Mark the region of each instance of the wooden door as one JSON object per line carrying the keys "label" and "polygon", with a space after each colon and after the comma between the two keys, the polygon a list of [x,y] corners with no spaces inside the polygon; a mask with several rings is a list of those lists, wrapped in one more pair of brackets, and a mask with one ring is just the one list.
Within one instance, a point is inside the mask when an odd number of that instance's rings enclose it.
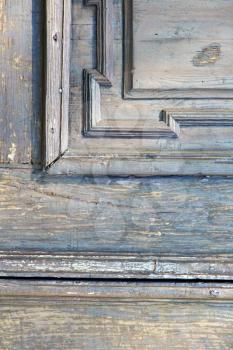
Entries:
{"label": "wooden door", "polygon": [[201,349],[232,350],[233,296],[232,290],[233,270],[233,151],[232,55],[233,51],[233,1],[227,0],[76,0],[0,0],[0,308],[0,350],[38,349],[101,350]]}

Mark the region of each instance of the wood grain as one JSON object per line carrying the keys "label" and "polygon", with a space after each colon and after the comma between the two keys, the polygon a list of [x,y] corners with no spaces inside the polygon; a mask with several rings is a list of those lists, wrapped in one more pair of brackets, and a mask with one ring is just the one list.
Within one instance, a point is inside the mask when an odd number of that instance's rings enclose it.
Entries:
{"label": "wood grain", "polygon": [[202,128],[202,133],[205,128],[207,134],[209,133],[211,128],[216,128],[233,127],[233,115],[230,113],[226,113],[223,111],[218,111],[214,110],[214,111],[208,110],[210,111],[195,111],[190,113],[186,112],[187,113],[177,111],[173,113],[172,111],[164,111],[161,118],[171,129],[178,137],[181,132],[182,128]]}
{"label": "wood grain", "polygon": [[42,40],[41,35],[42,12],[41,1],[29,0],[0,0],[0,87],[1,91],[0,96],[0,163],[17,164],[32,164],[36,165],[40,163],[41,151],[41,112],[42,108],[41,103],[41,72],[42,68],[41,51]]}
{"label": "wood grain", "polygon": [[219,278],[232,279],[233,249],[232,229],[233,209],[232,178],[153,177],[149,178],[94,178],[70,176],[50,176],[43,174],[31,174],[25,170],[13,171],[4,170],[1,174],[0,188],[1,194],[1,206],[0,245],[1,249],[0,262],[1,275],[50,276],[89,277],[176,278]]}
{"label": "wood grain", "polygon": [[63,7],[64,5],[63,12],[63,47],[62,70],[62,99],[61,122],[61,141],[60,151],[62,155],[68,148],[68,140],[69,118],[69,114],[70,92],[70,63],[71,41],[71,29],[72,17],[71,19],[72,11],[72,5],[71,0],[64,0]]}
{"label": "wood grain", "polygon": [[[109,175],[125,176],[132,175],[142,176],[161,175],[233,175],[232,148],[232,125],[223,118],[227,113],[230,119],[233,114],[233,103],[231,97],[231,80],[229,59],[232,42],[231,14],[229,1],[224,1],[222,8],[217,1],[197,2],[191,5],[179,3],[146,1],[134,2],[127,0],[110,2],[111,6],[105,2],[74,0],[73,5],[72,31],[70,124],[69,135],[69,151],[50,170],[50,174]],[[214,117],[215,122],[204,126],[201,118],[196,121],[194,128],[181,127],[177,135],[161,118],[162,111],[170,111],[183,114],[183,125],[187,125],[190,114],[201,114],[205,111]],[[141,79],[150,80],[152,85],[139,90],[134,97],[124,93],[124,85],[131,89],[130,75],[137,74],[137,67],[140,71]],[[163,85],[161,89],[156,88],[156,76],[165,78],[169,78],[163,83],[167,85],[175,83],[182,85],[168,90]],[[168,42],[170,38],[174,46],[169,55],[164,55],[155,47],[160,46],[169,49]],[[107,74],[104,70],[107,61],[111,62],[113,56],[111,87]],[[182,68],[181,57],[183,50],[185,62],[183,74],[176,67]],[[135,69],[127,64],[136,54]],[[157,95],[149,94],[154,81]],[[109,45],[113,45],[111,55],[107,55]],[[153,68],[157,64],[158,74],[153,73]],[[225,24],[218,31],[220,21]],[[136,38],[131,38],[132,27]],[[189,61],[190,46],[193,51]],[[155,31],[159,22],[159,32]],[[169,71],[165,75],[166,64]],[[209,59],[212,63],[204,64]],[[151,35],[157,33],[159,38]],[[169,76],[172,69],[172,80]],[[210,30],[213,23],[214,31]],[[125,70],[126,76],[122,74]]]}
{"label": "wood grain", "polygon": [[181,98],[190,97],[195,98],[222,97],[231,97],[232,83],[230,55],[233,49],[232,42],[232,4],[227,1],[208,1],[204,3],[200,1],[172,1],[146,1],[138,1],[126,0],[126,10],[130,11],[131,15],[126,13],[127,18],[126,25],[127,32],[126,39],[126,45],[131,47],[132,52],[129,56],[132,78],[132,89],[138,90],[136,97],[140,98]]}
{"label": "wood grain", "polygon": [[63,350],[120,349],[131,350],[142,349],[166,349],[171,350],[202,349],[230,350],[233,345],[232,331],[233,323],[233,297],[232,286],[218,284],[197,285],[190,285],[126,283],[83,283],[7,281],[2,280],[0,284],[0,345],[2,350],[23,349],[59,349]]}
{"label": "wood grain", "polygon": [[46,54],[46,106],[45,117],[46,129],[45,152],[45,163],[48,165],[57,159],[60,155],[61,118],[62,94],[62,59],[63,55],[62,50],[63,26],[63,0],[50,1],[50,0],[46,2],[46,14],[47,18],[46,29],[46,39],[47,43]]}
{"label": "wood grain", "polygon": [[50,1],[46,1],[46,23],[43,23],[46,27],[46,94],[45,98],[46,102],[45,119],[45,166],[48,166],[55,161],[67,150],[68,144],[68,127],[69,105],[69,85],[70,63],[70,48],[71,4],[71,0],[60,0]]}

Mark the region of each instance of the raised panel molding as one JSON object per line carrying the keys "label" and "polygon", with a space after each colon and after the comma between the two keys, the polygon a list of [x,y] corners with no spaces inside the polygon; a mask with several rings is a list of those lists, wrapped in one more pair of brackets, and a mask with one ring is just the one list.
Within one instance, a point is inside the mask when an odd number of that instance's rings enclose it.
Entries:
{"label": "raised panel molding", "polygon": [[212,127],[233,127],[233,111],[232,113],[225,111],[219,111],[213,110],[215,111],[163,111],[161,114],[161,120],[166,123],[175,134],[179,138],[181,130],[183,128]]}
{"label": "raised panel molding", "polygon": [[176,134],[171,130],[167,129],[145,130],[129,130],[121,128],[116,129],[109,127],[98,126],[98,121],[101,120],[101,87],[107,87],[107,88],[112,86],[110,80],[106,78],[103,74],[96,70],[84,70],[84,108],[83,129],[83,133],[85,137],[98,137],[121,138],[175,138]]}
{"label": "raised panel molding", "polygon": [[110,81],[112,80],[113,72],[113,25],[112,21],[113,5],[113,0],[85,0],[85,6],[96,6],[97,28],[97,43],[98,41],[97,50],[97,71],[101,73],[106,79]]}
{"label": "raised panel molding", "polygon": [[[181,127],[208,127],[233,126],[233,118],[229,111],[220,111],[221,116],[223,117],[219,118],[219,111],[204,111],[200,110],[172,112],[161,111],[160,121],[164,122],[170,129],[163,128],[154,130],[133,130],[100,125],[97,124],[101,119],[101,88],[111,88],[114,73],[113,68],[113,62],[114,58],[113,51],[113,4],[112,0],[86,0],[85,5],[90,6],[96,6],[97,28],[97,69],[84,70],[84,94],[83,136],[88,137],[135,138],[174,138],[179,137]],[[124,10],[123,14],[124,22],[124,98],[148,99],[155,98],[183,98],[187,91],[161,91],[137,89],[133,87],[132,75],[133,70],[133,0],[124,0]],[[189,97],[198,97],[202,92],[198,92],[198,96],[195,95],[196,89],[188,92]],[[216,91],[205,89],[205,93],[216,95]],[[228,90],[221,90],[218,97],[222,97]]]}
{"label": "raised panel molding", "polygon": [[95,120],[100,117],[100,87],[111,87],[112,85],[111,81],[113,73],[113,48],[112,43],[113,37],[111,15],[112,17],[112,0],[109,1],[105,0],[85,0],[85,6],[96,6],[97,28],[97,50],[96,54],[97,60],[97,69],[88,70],[84,70],[84,107],[83,130],[83,134],[86,136],[92,136],[92,132],[95,130],[94,121]]}
{"label": "raised panel molding", "polygon": [[86,137],[100,137],[123,138],[173,138],[177,136],[169,129],[160,128],[153,130],[144,129],[134,130],[129,129],[98,126],[98,123],[101,119],[101,88],[104,87],[111,88],[114,73],[113,70],[113,62],[114,58],[113,53],[113,4],[112,0],[86,0],[84,5],[88,6],[92,5],[96,6],[97,30],[97,69],[85,69],[84,72],[83,96],[84,104],[83,127],[83,135]]}
{"label": "raised panel molding", "polygon": [[[219,23],[217,10],[220,3],[215,0],[212,7],[211,1],[194,3],[178,1],[178,9],[183,3],[185,8],[181,15],[189,14],[189,18],[183,20],[182,28],[192,35],[189,23],[197,14],[202,26],[207,27],[207,33],[201,30],[195,21],[194,25],[199,34],[196,49],[191,48],[195,58],[193,62],[189,52],[191,67],[186,64],[185,73],[181,67],[182,78],[175,69],[174,80],[181,85],[179,90],[147,89],[147,77],[144,81],[144,66],[146,75],[152,74],[151,87],[158,86],[154,70],[142,60],[144,53],[140,46],[143,39],[148,50],[146,55],[156,63],[163,56],[158,56],[155,47],[151,52],[151,43],[147,40],[147,32],[139,31],[138,23],[142,19],[152,34],[159,33],[162,45],[164,38],[174,39],[166,36],[170,33],[174,34],[174,28],[177,24],[177,17],[174,24],[172,20],[166,24],[167,9],[170,5],[168,0],[145,1],[131,0],[118,1],[108,0],[87,0],[77,6],[84,11],[76,11],[75,18],[72,59],[72,81],[78,82],[72,89],[76,103],[72,103],[71,120],[70,137],[69,150],[58,159],[61,154],[59,147],[57,160],[49,170],[49,174],[54,174],[135,175],[141,176],[154,175],[189,175],[204,174],[231,175],[233,167],[232,138],[232,123],[233,109],[231,88],[233,84],[229,68],[229,56],[225,55],[218,61],[219,66],[210,65],[213,75],[201,65],[203,61],[195,62],[200,58],[197,53],[202,47],[201,41],[213,40],[213,35],[209,28],[209,21]],[[231,53],[229,41],[225,36],[227,26],[231,26],[229,10],[230,2],[224,2],[221,14],[228,19],[217,37],[224,52],[225,44]],[[132,72],[133,53],[139,63],[143,89],[136,89],[132,83]],[[161,6],[164,13],[160,27],[161,31],[154,31],[155,19],[159,14],[155,7]],[[80,25],[85,34],[82,38],[82,45],[78,45],[80,38],[76,33],[75,24]],[[210,90],[199,84],[202,73],[208,77]],[[135,54],[133,35],[137,31],[146,36],[141,39],[140,34],[136,42],[137,50]],[[206,22],[198,6],[206,11],[211,7],[212,11]],[[86,15],[90,25],[89,29],[78,16]],[[187,46],[177,55],[174,49],[176,63]],[[174,61],[168,59],[169,68],[171,72]],[[48,139],[49,148],[53,151],[53,143]],[[184,34],[184,38],[178,37],[178,42],[188,39]],[[189,11],[188,5],[193,6],[194,14]],[[152,26],[146,23],[150,15]],[[96,46],[96,57],[93,57],[93,50]],[[221,46],[210,45],[213,50]],[[148,6],[152,6],[152,11],[148,12]],[[189,83],[188,72],[192,73]],[[132,11],[133,6],[137,6],[136,11]],[[222,58],[228,60],[222,64]],[[198,88],[194,92],[193,85]],[[174,44],[176,49],[177,37]],[[66,135],[68,136],[66,123]]]}
{"label": "raised panel molding", "polygon": [[176,134],[172,131],[168,129],[144,130],[132,130],[128,129],[98,126],[98,121],[101,120],[101,87],[110,88],[112,85],[109,79],[107,78],[97,70],[85,70],[84,73],[84,107],[83,130],[83,135],[86,137],[98,137],[121,138],[175,138]]}

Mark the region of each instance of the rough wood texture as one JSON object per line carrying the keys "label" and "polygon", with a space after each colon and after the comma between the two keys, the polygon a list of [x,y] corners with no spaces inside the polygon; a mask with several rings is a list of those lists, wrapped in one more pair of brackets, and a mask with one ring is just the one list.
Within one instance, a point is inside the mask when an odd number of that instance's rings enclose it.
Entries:
{"label": "rough wood texture", "polygon": [[125,69],[131,76],[126,75],[126,79],[130,78],[132,91],[128,94],[129,99],[135,94],[136,98],[217,98],[231,98],[233,85],[231,69],[231,56],[233,52],[232,39],[232,3],[227,0],[208,0],[204,1],[180,0],[159,0],[155,1],[125,0],[126,20],[126,44],[129,48],[125,60],[129,66]]}
{"label": "rough wood texture", "polygon": [[46,127],[45,156],[45,160],[46,166],[50,164],[60,156],[61,128],[61,114],[62,92],[62,40],[63,32],[62,28],[63,20],[63,0],[48,0],[46,3],[46,14],[47,18],[46,29],[46,38],[47,42],[46,57]]}
{"label": "rough wood texture", "polygon": [[109,130],[102,128],[98,129],[98,124],[101,119],[101,95],[100,91],[101,87],[110,88],[112,85],[113,71],[114,67],[113,40],[114,40],[113,33],[113,4],[112,0],[105,1],[99,0],[86,0],[85,5],[95,5],[97,13],[96,15],[97,19],[97,39],[96,57],[97,69],[84,69],[84,81],[83,86],[84,94],[83,132],[84,136],[97,137],[101,136],[104,137]]}
{"label": "rough wood texture", "polygon": [[0,163],[23,164],[39,164],[41,155],[40,137],[41,131],[41,67],[42,63],[41,56],[41,1],[35,0],[0,0],[0,108]]}
{"label": "rough wood texture", "polygon": [[47,20],[45,24],[47,29],[46,34],[47,47],[46,52],[46,113],[45,117],[46,123],[45,158],[45,165],[47,166],[51,164],[65,152],[68,146],[68,123],[69,101],[69,83],[70,61],[70,37],[71,15],[71,0],[48,0],[46,3],[46,10]]}
{"label": "rough wood texture", "polygon": [[196,129],[201,127],[206,129],[206,133],[208,133],[210,128],[218,128],[229,127],[233,126],[233,114],[224,112],[225,111],[219,111],[217,114],[216,111],[208,111],[202,110],[204,111],[185,112],[187,113],[177,111],[173,112],[164,111],[161,118],[171,129],[175,134],[178,138],[183,128],[188,128],[192,129],[192,128]]}
{"label": "rough wood texture", "polygon": [[72,5],[71,0],[64,0],[63,19],[63,47],[62,70],[62,99],[61,122],[61,154],[67,151],[68,145],[68,140],[69,118],[69,113],[70,91],[70,62],[71,40],[71,26],[72,18],[71,20]]}
{"label": "rough wood texture", "polygon": [[11,172],[6,170],[1,173],[0,189],[1,195],[0,214],[1,212],[0,241],[1,252],[0,267],[2,275],[57,275],[94,277],[177,278],[232,278],[233,250],[232,225],[233,219],[233,178],[150,178],[138,179],[71,177],[63,176],[51,177],[43,174],[31,175],[25,171]]}
{"label": "rough wood texture", "polygon": [[[36,166],[41,164],[41,137],[42,131],[41,125],[45,126],[46,131],[43,140],[43,147],[47,166],[67,150],[68,144],[69,83],[70,63],[70,54],[71,4],[70,0],[41,1],[33,0],[6,1],[0,0],[0,41],[1,45],[0,58],[1,63],[0,67],[2,92],[0,98],[0,163],[9,163],[32,164]],[[46,96],[46,107],[44,112],[42,89]],[[43,36],[44,32],[46,32],[46,45]],[[42,41],[47,47],[42,47]],[[46,51],[46,58],[42,55]]]}
{"label": "rough wood texture", "polygon": [[[224,115],[233,116],[231,63],[232,43],[232,3],[228,1],[198,1],[194,3],[182,1],[140,1],[102,1],[92,0],[88,1],[74,0],[73,5],[72,30],[70,127],[69,140],[69,152],[51,169],[51,173],[69,174],[114,175],[210,175],[232,175],[233,171],[232,135],[233,129],[231,123],[225,123]],[[200,115],[206,110],[216,122],[208,123],[208,128],[204,126],[201,118],[197,120],[193,128],[181,127],[178,136],[161,117],[164,111],[168,114],[170,111],[182,113],[184,119],[189,119],[191,113]],[[111,82],[104,69],[113,62]],[[136,67],[131,67],[134,60]]]}
{"label": "rough wood texture", "polygon": [[233,324],[233,295],[232,286],[217,284],[200,284],[192,285],[125,283],[78,283],[10,281],[1,280],[0,285],[0,344],[1,350],[25,349],[56,350],[106,350],[113,349],[136,350],[143,349],[147,350],[158,349],[178,350],[199,349],[230,350],[233,346],[232,328]]}

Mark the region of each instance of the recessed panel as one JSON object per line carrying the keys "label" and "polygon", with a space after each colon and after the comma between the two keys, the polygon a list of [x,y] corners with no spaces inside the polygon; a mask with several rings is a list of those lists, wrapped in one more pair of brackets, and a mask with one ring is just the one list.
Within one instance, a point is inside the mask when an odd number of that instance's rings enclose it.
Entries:
{"label": "recessed panel", "polygon": [[74,5],[71,63],[71,92],[69,140],[69,151],[49,170],[54,173],[69,173],[121,175],[155,175],[232,174],[233,126],[233,73],[232,69],[233,45],[233,0],[227,0],[162,0],[90,0],[84,1],[78,0]]}
{"label": "recessed panel", "polygon": [[211,90],[215,90],[214,96],[219,96],[216,90],[220,90],[219,97],[228,97],[229,89],[233,88],[232,58],[233,54],[233,2],[228,0],[195,0],[151,0],[145,1],[139,0],[127,1],[126,12],[126,35],[127,45],[132,52],[128,54],[131,67],[128,69],[131,75],[131,89],[136,90],[147,90],[148,94],[143,97],[151,97],[148,90],[170,91],[172,96],[175,91],[184,91],[184,98],[186,90],[193,90],[193,98],[197,94],[194,90],[202,90],[200,97],[213,97]]}

